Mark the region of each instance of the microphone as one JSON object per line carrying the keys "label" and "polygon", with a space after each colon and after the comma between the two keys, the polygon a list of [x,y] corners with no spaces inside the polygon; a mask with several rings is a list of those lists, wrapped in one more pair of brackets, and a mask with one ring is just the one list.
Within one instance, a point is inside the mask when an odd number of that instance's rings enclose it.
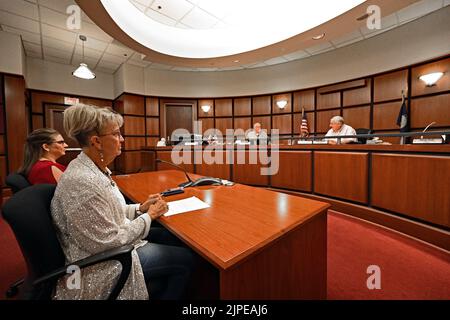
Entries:
{"label": "microphone", "polygon": [[160,159],[156,159],[156,162],[166,163],[167,164],[177,168],[183,171],[188,181],[180,184],[178,186],[183,188],[191,186],[193,183],[193,182],[187,173],[185,169],[182,168],[182,167],[171,162]]}
{"label": "microphone", "polygon": [[[433,125],[437,123],[434,121],[432,122],[428,125],[427,125],[423,131],[424,134],[428,128]],[[421,136],[421,139],[423,139],[423,136]]]}

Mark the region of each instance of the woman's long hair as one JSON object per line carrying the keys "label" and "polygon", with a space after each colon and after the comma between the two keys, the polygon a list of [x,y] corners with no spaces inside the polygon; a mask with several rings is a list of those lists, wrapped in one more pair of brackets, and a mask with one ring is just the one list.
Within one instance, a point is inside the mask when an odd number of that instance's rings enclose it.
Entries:
{"label": "woman's long hair", "polygon": [[24,161],[23,165],[19,168],[18,173],[23,175],[27,177],[31,169],[36,162],[42,157],[44,153],[43,144],[50,144],[54,141],[54,137],[60,133],[52,128],[41,128],[36,130],[29,134],[26,140],[24,147]]}

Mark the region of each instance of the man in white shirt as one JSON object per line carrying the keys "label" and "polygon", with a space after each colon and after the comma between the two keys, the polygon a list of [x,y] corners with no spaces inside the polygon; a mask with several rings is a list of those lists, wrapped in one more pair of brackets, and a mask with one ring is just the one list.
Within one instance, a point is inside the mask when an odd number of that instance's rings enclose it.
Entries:
{"label": "man in white shirt", "polygon": [[[345,124],[344,122],[344,118],[340,116],[334,116],[330,121],[330,127],[331,129],[327,132],[326,136],[339,136],[356,135],[356,133],[355,129],[350,126]],[[357,142],[357,138],[342,138],[340,142],[341,144],[345,144],[353,142]],[[337,138],[325,138],[327,139],[329,144],[337,144]]]}
{"label": "man in white shirt", "polygon": [[267,135],[266,131],[261,129],[261,124],[259,123],[255,123],[254,125],[254,129],[247,134],[247,138],[251,143],[263,139],[267,141]]}

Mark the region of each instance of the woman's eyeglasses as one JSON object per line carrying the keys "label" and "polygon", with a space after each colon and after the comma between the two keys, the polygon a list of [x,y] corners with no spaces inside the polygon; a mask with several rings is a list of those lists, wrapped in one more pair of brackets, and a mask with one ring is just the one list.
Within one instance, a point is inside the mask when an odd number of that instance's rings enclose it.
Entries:
{"label": "woman's eyeglasses", "polygon": [[104,134],[99,135],[100,137],[103,136],[112,135],[116,138],[118,138],[122,137],[122,135],[120,131],[115,131],[115,132]]}

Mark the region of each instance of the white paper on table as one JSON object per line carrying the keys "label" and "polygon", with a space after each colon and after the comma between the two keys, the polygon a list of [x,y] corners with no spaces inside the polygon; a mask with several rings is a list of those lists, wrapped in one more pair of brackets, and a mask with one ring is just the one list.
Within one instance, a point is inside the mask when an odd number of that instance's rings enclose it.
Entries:
{"label": "white paper on table", "polygon": [[210,205],[206,203],[194,196],[192,197],[180,200],[169,202],[168,201],[168,205],[169,209],[168,212],[163,215],[165,216],[169,216],[181,213],[197,210],[206,208],[210,207]]}

